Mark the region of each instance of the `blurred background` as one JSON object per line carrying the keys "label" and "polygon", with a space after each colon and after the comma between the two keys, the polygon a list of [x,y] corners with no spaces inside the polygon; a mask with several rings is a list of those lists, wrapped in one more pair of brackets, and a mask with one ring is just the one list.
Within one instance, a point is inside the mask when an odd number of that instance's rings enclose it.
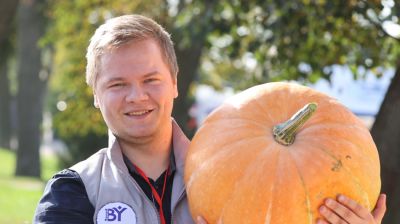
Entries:
{"label": "blurred background", "polygon": [[107,19],[124,14],[138,13],[151,17],[163,25],[172,35],[180,67],[179,80],[179,98],[175,101],[174,116],[188,135],[192,136],[205,117],[226,98],[237,92],[257,84],[284,80],[304,84],[335,97],[361,118],[370,129],[380,153],[382,172],[382,191],[388,194],[388,209],[383,223],[400,223],[400,7],[400,3],[393,0],[249,0],[91,0],[0,0],[0,223],[29,223],[45,183],[55,172],[87,157],[107,144],[107,130],[100,114],[93,106],[92,90],[85,85],[85,55],[88,42],[95,29]]}

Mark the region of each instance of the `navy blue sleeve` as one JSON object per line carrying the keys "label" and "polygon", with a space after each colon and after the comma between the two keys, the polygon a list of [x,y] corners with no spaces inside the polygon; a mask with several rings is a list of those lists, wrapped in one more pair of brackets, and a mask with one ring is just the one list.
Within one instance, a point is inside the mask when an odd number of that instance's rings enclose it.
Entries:
{"label": "navy blue sleeve", "polygon": [[94,208],[90,202],[84,185],[78,173],[71,170],[65,169],[54,176],[47,184],[42,197],[40,200],[34,216],[34,223],[43,223],[48,224],[52,223],[63,224],[78,223],[76,224],[85,223],[93,223]]}

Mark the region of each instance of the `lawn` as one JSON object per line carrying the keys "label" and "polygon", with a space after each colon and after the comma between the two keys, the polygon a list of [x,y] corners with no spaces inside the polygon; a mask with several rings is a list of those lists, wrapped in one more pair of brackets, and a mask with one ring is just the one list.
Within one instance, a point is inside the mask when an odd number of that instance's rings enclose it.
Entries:
{"label": "lawn", "polygon": [[8,150],[0,149],[0,223],[20,224],[25,223],[31,223],[35,208],[42,194],[46,181],[58,170],[57,165],[57,159],[53,156],[48,156],[42,157],[42,180],[40,179],[24,177],[14,177],[13,175],[15,168],[15,153]]}

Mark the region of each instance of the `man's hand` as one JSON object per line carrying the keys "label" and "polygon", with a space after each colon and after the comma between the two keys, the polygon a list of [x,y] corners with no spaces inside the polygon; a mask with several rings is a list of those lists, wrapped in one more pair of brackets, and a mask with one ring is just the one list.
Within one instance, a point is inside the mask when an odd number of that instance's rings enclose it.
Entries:
{"label": "man's hand", "polygon": [[382,193],[379,197],[374,210],[370,213],[367,209],[363,207],[353,200],[343,195],[339,195],[336,200],[329,198],[325,200],[324,204],[319,209],[320,213],[326,220],[317,219],[317,224],[342,224],[346,223],[353,224],[380,224],[382,220],[386,210],[386,195]]}

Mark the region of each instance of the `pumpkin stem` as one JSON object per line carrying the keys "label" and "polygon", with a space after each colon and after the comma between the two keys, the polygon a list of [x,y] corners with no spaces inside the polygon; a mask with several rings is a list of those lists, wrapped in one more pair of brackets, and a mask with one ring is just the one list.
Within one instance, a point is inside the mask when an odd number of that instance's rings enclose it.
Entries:
{"label": "pumpkin stem", "polygon": [[287,121],[274,126],[273,130],[273,134],[276,141],[281,144],[286,146],[290,145],[294,142],[295,138],[296,131],[310,118],[317,108],[317,104],[315,103],[310,103],[306,105],[296,113]]}

